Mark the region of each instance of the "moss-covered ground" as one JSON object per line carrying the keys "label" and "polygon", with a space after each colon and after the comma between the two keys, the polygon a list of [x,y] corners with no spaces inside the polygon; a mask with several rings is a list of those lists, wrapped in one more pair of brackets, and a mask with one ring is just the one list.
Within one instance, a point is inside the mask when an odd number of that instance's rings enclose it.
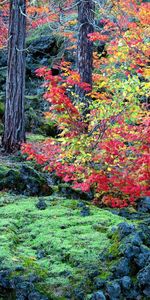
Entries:
{"label": "moss-covered ground", "polygon": [[[112,242],[109,238],[109,232],[112,227],[123,221],[123,218],[117,216],[106,210],[97,208],[90,205],[90,215],[85,217],[81,217],[81,209],[77,200],[65,199],[54,195],[43,198],[47,205],[46,210],[40,210],[35,206],[39,199],[35,197],[18,196],[2,192],[0,195],[0,269],[12,269],[12,276],[21,275],[27,277],[31,274],[35,274],[41,278],[37,285],[37,289],[48,295],[53,295],[51,299],[65,299],[64,294],[66,290],[71,290],[79,286],[90,272],[96,268],[100,268],[98,262],[100,253],[105,249],[110,247]],[[84,281],[86,290],[90,292],[89,282]],[[104,278],[104,272],[99,276]]]}

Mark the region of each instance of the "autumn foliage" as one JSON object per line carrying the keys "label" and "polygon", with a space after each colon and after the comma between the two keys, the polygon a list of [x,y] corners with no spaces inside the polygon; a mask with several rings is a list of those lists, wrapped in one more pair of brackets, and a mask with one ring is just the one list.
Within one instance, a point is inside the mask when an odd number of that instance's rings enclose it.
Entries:
{"label": "autumn foliage", "polygon": [[[148,95],[149,85],[148,81],[149,71],[148,67],[149,45],[147,37],[149,21],[149,4],[141,1],[113,1],[113,7],[111,13],[113,17],[105,17],[100,20],[100,31],[89,35],[89,39],[98,43],[105,42],[106,55],[94,53],[93,91],[90,91],[88,84],[80,81],[80,76],[72,69],[71,64],[63,61],[60,66],[60,75],[52,77],[52,72],[46,67],[36,70],[36,75],[44,78],[46,91],[43,98],[50,103],[50,111],[46,113],[46,117],[54,121],[60,132],[56,139],[51,138],[40,144],[26,144],[22,146],[22,152],[28,155],[28,159],[35,159],[39,164],[43,165],[45,170],[56,173],[62,180],[71,184],[72,188],[88,192],[92,190],[94,195],[93,200],[97,204],[101,203],[113,207],[125,207],[129,205],[134,205],[138,198],[150,195],[150,147],[150,125]],[[88,107],[89,112],[85,115],[83,111],[84,107],[76,95],[76,85],[86,90]]]}

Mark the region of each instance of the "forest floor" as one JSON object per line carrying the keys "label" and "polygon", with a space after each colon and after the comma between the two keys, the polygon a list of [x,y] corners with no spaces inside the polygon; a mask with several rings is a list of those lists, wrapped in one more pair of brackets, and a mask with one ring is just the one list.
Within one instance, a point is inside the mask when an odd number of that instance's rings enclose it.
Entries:
{"label": "forest floor", "polygon": [[[43,184],[45,188],[45,176],[34,168],[32,163],[25,161],[19,153],[18,157],[0,155],[0,162],[0,276],[0,300],[44,300],[55,299],[62,300],[66,299],[75,300],[101,300],[150,299],[149,285],[150,263],[150,218],[149,213],[140,213],[132,208],[121,211],[95,207],[88,201],[73,198],[67,191],[64,195],[56,184],[47,191],[47,196],[43,194]],[[29,136],[30,142],[35,137]],[[38,141],[43,137],[37,136]]]}

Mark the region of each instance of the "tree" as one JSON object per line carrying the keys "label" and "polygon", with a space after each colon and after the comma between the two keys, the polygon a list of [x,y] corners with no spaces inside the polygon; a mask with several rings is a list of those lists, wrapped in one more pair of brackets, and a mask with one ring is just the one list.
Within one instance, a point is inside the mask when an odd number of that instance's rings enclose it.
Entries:
{"label": "tree", "polygon": [[21,143],[25,141],[24,115],[24,101],[25,79],[25,46],[26,24],[26,0],[11,0],[10,3],[9,24],[8,37],[8,64],[6,86],[6,94],[5,113],[4,132],[2,140],[2,145],[6,152],[12,152],[20,148]]}
{"label": "tree", "polygon": [[[94,14],[95,6],[94,1],[88,0],[80,0],[78,6],[78,17],[79,27],[78,40],[78,44],[77,59],[78,69],[80,76],[81,81],[84,82],[88,83],[91,87],[92,89],[92,76],[93,56],[93,45],[92,41],[89,40],[88,35],[88,34],[93,33],[94,29],[93,22],[94,24]],[[81,101],[84,97],[86,93],[84,89],[78,87],[77,92]]]}
{"label": "tree", "polygon": [[64,182],[69,182],[74,189],[80,189],[84,192],[90,192],[94,193],[94,203],[101,203],[115,207],[125,207],[129,205],[135,205],[136,200],[140,197],[150,196],[150,192],[149,188],[150,184],[150,158],[149,154],[150,132],[150,116],[147,104],[141,102],[148,96],[149,84],[148,80],[149,72],[148,66],[149,46],[147,35],[149,22],[148,18],[149,6],[145,3],[140,3],[135,0],[129,1],[120,0],[119,4],[115,2],[112,8],[112,16],[106,15],[100,20],[101,26],[100,32],[95,32],[89,35],[89,39],[93,41],[107,41],[106,47],[107,57],[94,54],[94,60],[95,68],[93,75],[93,88],[90,94],[92,100],[89,106],[89,112],[87,118],[82,118],[82,103],[74,101],[74,86],[76,85],[83,89],[87,88],[85,82],[81,82],[77,73],[68,66],[68,64],[63,62],[61,73],[57,76],[52,76],[52,72],[46,67],[41,68],[36,72],[38,76],[44,77],[47,90],[43,98],[50,103],[50,111],[45,115],[55,122],[61,132],[56,139],[51,138],[40,144],[27,144],[22,146],[23,153],[28,154],[28,159],[35,159],[38,164],[44,165],[45,170],[56,173]]}

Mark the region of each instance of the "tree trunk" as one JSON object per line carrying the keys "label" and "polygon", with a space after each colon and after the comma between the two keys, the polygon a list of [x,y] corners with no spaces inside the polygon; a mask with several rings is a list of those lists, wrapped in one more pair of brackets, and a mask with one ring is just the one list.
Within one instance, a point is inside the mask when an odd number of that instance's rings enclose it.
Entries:
{"label": "tree trunk", "polygon": [[2,140],[2,145],[6,152],[12,152],[20,148],[21,143],[25,141],[24,116],[24,102],[25,80],[25,45],[26,23],[26,19],[25,15],[26,11],[26,0],[10,0],[9,30],[8,43],[8,64],[6,86],[6,94],[5,113],[4,132]]}
{"label": "tree trunk", "polygon": [[[88,83],[91,87],[92,90],[92,77],[93,57],[93,43],[89,40],[88,35],[88,34],[93,32],[94,30],[94,17],[95,5],[93,1],[91,0],[81,0],[78,5],[78,20],[79,24],[78,43],[77,59],[78,63],[78,69],[80,76],[82,82],[84,82]],[[77,93],[81,101],[84,101],[84,97],[86,93],[82,88],[77,88]]]}

